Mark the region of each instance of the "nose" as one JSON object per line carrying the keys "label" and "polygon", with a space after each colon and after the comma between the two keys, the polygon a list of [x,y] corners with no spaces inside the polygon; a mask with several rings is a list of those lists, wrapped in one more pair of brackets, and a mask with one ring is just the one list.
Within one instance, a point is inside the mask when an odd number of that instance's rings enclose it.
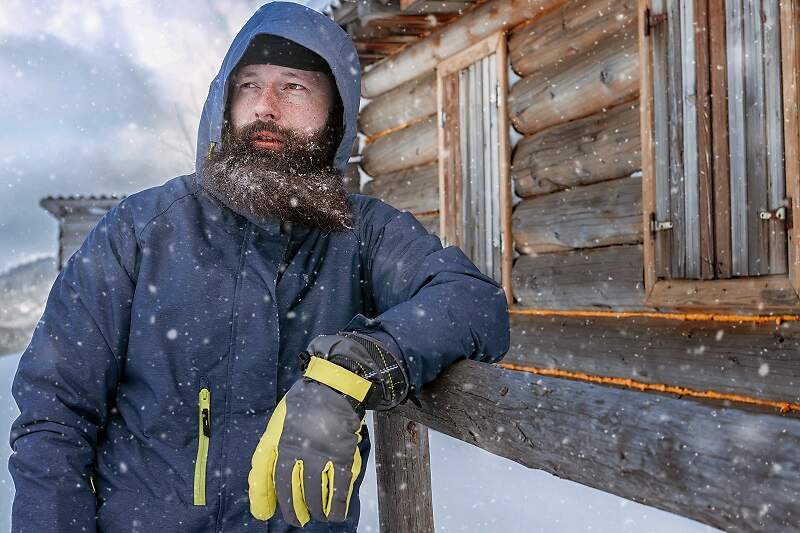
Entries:
{"label": "nose", "polygon": [[276,121],[280,120],[281,115],[279,102],[274,90],[270,87],[265,87],[259,94],[255,102],[254,109],[255,118],[265,121],[271,120]]}

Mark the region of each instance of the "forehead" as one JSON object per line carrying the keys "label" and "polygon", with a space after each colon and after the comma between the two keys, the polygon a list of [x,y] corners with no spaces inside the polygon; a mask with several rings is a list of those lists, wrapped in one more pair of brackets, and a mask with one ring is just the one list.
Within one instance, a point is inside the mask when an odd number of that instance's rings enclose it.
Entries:
{"label": "forehead", "polygon": [[252,78],[266,80],[276,78],[292,78],[314,83],[328,83],[328,76],[322,72],[316,71],[310,71],[270,64],[250,64],[239,68],[235,74],[236,79]]}

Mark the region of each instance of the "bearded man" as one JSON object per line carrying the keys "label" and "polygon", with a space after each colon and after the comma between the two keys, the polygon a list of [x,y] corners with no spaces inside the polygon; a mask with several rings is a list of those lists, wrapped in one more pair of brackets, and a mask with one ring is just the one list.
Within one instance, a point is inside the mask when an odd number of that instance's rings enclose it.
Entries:
{"label": "bearded man", "polygon": [[236,36],[211,87],[200,122],[196,172],[128,197],[101,220],[55,281],[42,318],[19,365],[12,390],[22,413],[12,426],[10,467],[16,486],[12,531],[206,532],[283,531],[355,532],[359,514],[358,492],[370,446],[364,418],[367,409],[390,409],[405,401],[459,358],[495,361],[508,350],[508,316],[503,290],[454,247],[445,248],[412,217],[375,199],[345,192],[341,178],[355,139],[360,86],[358,57],[349,36],[329,19],[301,5],[277,2],[262,7]]}

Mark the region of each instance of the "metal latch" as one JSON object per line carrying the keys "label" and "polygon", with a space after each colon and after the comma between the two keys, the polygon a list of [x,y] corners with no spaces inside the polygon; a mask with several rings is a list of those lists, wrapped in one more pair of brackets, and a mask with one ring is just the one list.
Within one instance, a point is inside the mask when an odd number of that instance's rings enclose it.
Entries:
{"label": "metal latch", "polygon": [[644,36],[650,36],[652,29],[658,25],[666,21],[668,17],[668,13],[651,14],[650,8],[646,8],[644,12]]}
{"label": "metal latch", "polygon": [[657,221],[654,213],[651,213],[650,222],[650,229],[651,233],[673,229],[673,222],[669,221]]}

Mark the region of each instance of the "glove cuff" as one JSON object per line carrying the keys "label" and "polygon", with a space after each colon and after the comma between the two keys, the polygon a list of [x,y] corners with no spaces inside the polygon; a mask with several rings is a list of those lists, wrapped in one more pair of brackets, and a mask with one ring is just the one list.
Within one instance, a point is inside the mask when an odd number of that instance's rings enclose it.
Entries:
{"label": "glove cuff", "polygon": [[308,351],[300,354],[304,368],[312,356],[321,357],[368,380],[375,385],[369,391],[362,404],[366,409],[381,410],[388,410],[405,401],[409,391],[408,378],[401,362],[384,344],[372,337],[361,333],[340,331],[335,335],[326,335],[318,337],[309,345]]}
{"label": "glove cuff", "polygon": [[[342,361],[336,363],[348,365],[347,359],[352,358],[350,364],[354,366],[362,366],[367,368],[359,374],[372,381],[378,385],[372,389],[365,402],[367,409],[380,410],[388,410],[404,402],[409,392],[409,385],[405,369],[398,357],[394,354],[382,343],[374,338],[362,333],[339,331],[338,335],[352,340],[361,345],[369,358],[364,358],[362,353],[356,352],[342,357]],[[354,372],[359,373],[355,368]]]}

